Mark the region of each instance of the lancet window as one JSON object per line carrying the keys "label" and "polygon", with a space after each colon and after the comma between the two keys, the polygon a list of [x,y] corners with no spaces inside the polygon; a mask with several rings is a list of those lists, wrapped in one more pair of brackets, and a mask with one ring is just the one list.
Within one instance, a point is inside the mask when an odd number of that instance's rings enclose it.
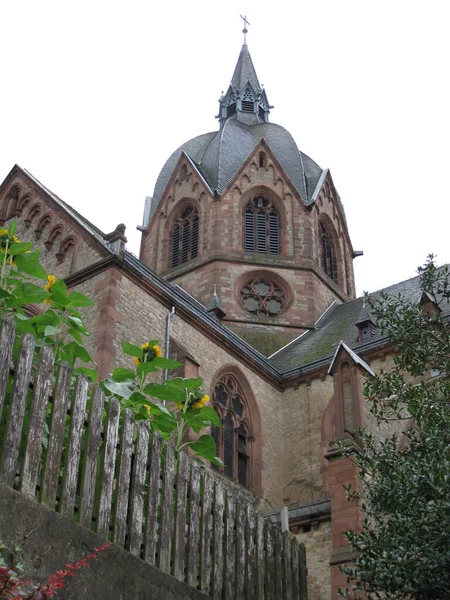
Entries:
{"label": "lancet window", "polygon": [[325,272],[333,281],[337,282],[337,277],[336,254],[332,239],[330,233],[324,224],[320,222],[320,239],[322,259],[322,267]]}
{"label": "lancet window", "polygon": [[174,267],[186,262],[197,257],[198,253],[199,223],[199,218],[197,209],[192,205],[187,205],[182,208],[177,215],[172,226],[172,253],[171,266]]}
{"label": "lancet window", "polygon": [[223,427],[219,428],[215,426],[211,426],[211,434],[216,443],[217,455],[224,462],[223,473],[228,477],[245,486],[249,484],[250,455],[249,446],[251,436],[250,423],[247,404],[241,388],[235,377],[231,375],[225,375],[215,384],[212,404],[221,419]]}
{"label": "lancet window", "polygon": [[259,196],[250,200],[246,205],[244,211],[244,248],[246,252],[255,252],[262,253],[279,254],[279,218],[278,213],[273,203],[266,198]]}

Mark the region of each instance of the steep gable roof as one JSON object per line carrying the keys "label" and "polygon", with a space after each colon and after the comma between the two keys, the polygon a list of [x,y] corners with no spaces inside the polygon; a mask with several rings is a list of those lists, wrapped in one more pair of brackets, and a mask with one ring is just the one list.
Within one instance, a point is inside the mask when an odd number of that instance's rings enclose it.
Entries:
{"label": "steep gable roof", "polygon": [[[387,344],[388,338],[379,331],[375,331],[371,339],[363,341],[358,340],[358,331],[355,325],[360,321],[361,315],[367,313],[365,306],[365,298],[362,297],[342,304],[334,303],[317,322],[314,330],[308,331],[270,357],[271,362],[283,373],[283,377],[287,378],[293,375],[295,371],[309,371],[329,365],[340,343],[344,344],[358,354],[373,350]],[[406,300],[417,302],[421,296],[420,285],[420,277],[417,276],[375,292],[370,296],[379,297],[383,292],[393,296],[401,294]],[[450,316],[450,304],[443,311],[444,316]]]}

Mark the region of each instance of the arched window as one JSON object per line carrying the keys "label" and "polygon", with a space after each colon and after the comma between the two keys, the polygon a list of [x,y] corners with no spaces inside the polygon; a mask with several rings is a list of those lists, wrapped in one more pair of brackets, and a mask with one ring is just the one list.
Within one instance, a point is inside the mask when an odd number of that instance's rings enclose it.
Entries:
{"label": "arched window", "polygon": [[279,217],[276,209],[271,201],[261,196],[259,196],[250,200],[245,207],[244,214],[244,248],[246,252],[251,252],[279,254]]}
{"label": "arched window", "polygon": [[226,476],[245,486],[249,486],[251,455],[249,445],[251,439],[250,422],[247,405],[241,388],[236,378],[229,374],[222,377],[215,385],[212,404],[221,419],[223,427],[219,428],[215,426],[211,426],[211,434],[216,443],[217,453],[224,463],[223,471]]}
{"label": "arched window", "polygon": [[197,209],[193,205],[189,205],[182,208],[175,219],[172,228],[172,255],[171,266],[174,267],[197,257],[198,253],[199,218]]}
{"label": "arched window", "polygon": [[333,281],[338,282],[337,274],[336,257],[335,250],[332,239],[330,233],[324,224],[320,222],[320,239],[322,259],[322,267],[325,272]]}
{"label": "arched window", "polygon": [[265,168],[266,166],[266,155],[264,152],[260,152],[259,155],[259,168]]}

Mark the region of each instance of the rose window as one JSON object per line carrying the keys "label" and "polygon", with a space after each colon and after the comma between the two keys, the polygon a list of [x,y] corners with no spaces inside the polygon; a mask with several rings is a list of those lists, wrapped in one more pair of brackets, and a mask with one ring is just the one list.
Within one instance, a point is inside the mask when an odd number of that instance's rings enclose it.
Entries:
{"label": "rose window", "polygon": [[282,288],[271,280],[258,278],[243,286],[240,292],[240,301],[244,309],[250,313],[260,317],[269,317],[278,315],[284,309],[285,303],[284,292]]}

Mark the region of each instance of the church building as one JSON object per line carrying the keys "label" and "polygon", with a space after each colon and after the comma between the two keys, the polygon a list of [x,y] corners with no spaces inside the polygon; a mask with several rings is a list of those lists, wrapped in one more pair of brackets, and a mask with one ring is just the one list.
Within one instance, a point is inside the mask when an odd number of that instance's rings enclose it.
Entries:
{"label": "church building", "polygon": [[[260,84],[248,47],[244,41],[228,90],[220,97],[217,130],[199,135],[176,149],[163,165],[151,197],[146,198],[139,258],[127,250],[124,225],[105,234],[24,169],[15,165],[0,187],[0,224],[18,217],[17,237],[34,242],[42,248],[42,262],[46,270],[93,299],[94,305],[85,310],[85,323],[91,335],[86,344],[103,379],[127,361],[119,345],[122,338],[139,345],[149,339],[159,339],[163,349],[168,342],[170,355],[184,363],[183,376],[201,376],[224,428],[211,431],[224,466],[221,473],[226,484],[239,489],[246,501],[257,505],[274,523],[281,522],[280,511],[286,506],[290,531],[306,544],[309,600],[337,598],[337,587],[346,584],[338,566],[351,558],[342,533],[361,524],[361,510],[347,502],[342,485],[356,481],[350,463],[332,449],[336,438],[372,422],[362,394],[364,376],[392,364],[388,340],[378,332],[362,298],[355,299],[353,259],[362,253],[353,248],[342,203],[331,174],[301,150],[287,130],[271,121],[272,110],[266,90]],[[415,298],[420,291],[417,277],[385,290]]]}

